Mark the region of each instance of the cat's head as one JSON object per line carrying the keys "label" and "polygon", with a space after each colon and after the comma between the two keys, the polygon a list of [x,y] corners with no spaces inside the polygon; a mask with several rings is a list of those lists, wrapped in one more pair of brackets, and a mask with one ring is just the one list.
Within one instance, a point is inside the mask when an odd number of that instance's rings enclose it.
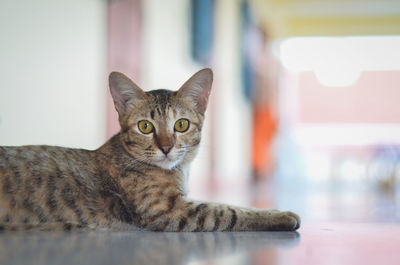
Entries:
{"label": "cat's head", "polygon": [[127,77],[121,73],[115,72],[111,73],[109,79],[110,88],[116,109],[119,115],[119,120],[121,127],[121,137],[124,148],[136,159],[169,170],[179,165],[191,162],[196,154],[200,140],[204,116],[211,88],[213,77],[212,71],[207,68],[197,72],[176,91],[162,89],[145,92]]}

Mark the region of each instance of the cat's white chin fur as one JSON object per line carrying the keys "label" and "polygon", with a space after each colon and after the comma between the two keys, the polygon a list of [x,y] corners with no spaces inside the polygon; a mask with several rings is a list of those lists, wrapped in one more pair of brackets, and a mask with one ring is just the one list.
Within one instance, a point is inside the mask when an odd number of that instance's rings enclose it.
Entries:
{"label": "cat's white chin fur", "polygon": [[165,158],[161,160],[154,163],[157,166],[163,169],[167,170],[171,170],[177,166],[181,163],[183,159],[171,159],[167,157],[165,157]]}

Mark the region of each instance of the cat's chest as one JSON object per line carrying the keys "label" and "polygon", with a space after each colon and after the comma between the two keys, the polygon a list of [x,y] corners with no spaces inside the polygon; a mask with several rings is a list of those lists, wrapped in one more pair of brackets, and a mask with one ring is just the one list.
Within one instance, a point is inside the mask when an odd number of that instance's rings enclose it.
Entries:
{"label": "cat's chest", "polygon": [[185,184],[187,176],[188,171],[180,169],[169,170],[155,169],[140,170],[142,171],[137,170],[128,172],[124,177],[120,179],[120,185],[123,191],[128,194],[134,194],[139,195],[147,192],[151,190],[155,192],[156,194],[161,193],[167,189],[174,189],[178,190],[181,194],[185,194],[187,185]]}

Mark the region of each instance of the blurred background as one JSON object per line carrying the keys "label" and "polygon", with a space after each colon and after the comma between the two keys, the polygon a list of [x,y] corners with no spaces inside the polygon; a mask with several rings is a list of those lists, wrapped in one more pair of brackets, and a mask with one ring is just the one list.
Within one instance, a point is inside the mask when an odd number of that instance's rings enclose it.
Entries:
{"label": "blurred background", "polygon": [[195,72],[204,67],[212,67],[215,76],[200,152],[191,169],[189,197],[260,207],[276,207],[299,212],[306,221],[357,221],[398,222],[400,218],[400,77],[400,2],[394,0],[123,0],[20,0],[0,0],[0,145],[44,144],[96,149],[120,129],[107,85],[108,72],[121,70],[145,90],[160,88],[177,89]]}

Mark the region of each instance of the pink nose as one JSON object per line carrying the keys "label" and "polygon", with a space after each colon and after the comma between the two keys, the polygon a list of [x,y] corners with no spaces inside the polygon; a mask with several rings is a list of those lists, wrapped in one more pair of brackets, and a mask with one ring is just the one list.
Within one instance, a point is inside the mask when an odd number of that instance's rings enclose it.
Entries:
{"label": "pink nose", "polygon": [[170,145],[163,145],[165,146],[161,146],[160,148],[162,152],[166,155],[169,153],[172,148],[172,146]]}

